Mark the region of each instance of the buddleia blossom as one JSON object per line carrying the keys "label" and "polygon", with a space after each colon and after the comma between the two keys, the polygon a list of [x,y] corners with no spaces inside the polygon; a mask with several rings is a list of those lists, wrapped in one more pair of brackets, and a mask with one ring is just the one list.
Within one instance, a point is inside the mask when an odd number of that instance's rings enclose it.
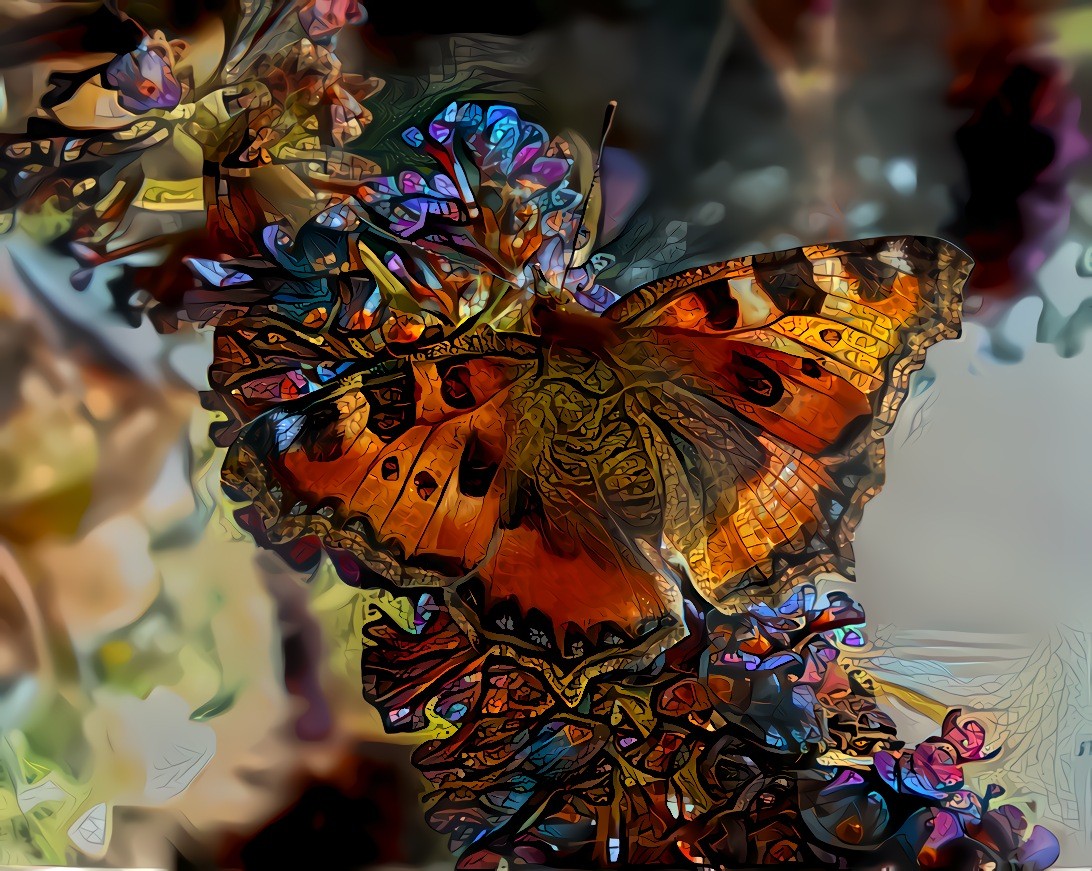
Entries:
{"label": "buddleia blossom", "polygon": [[108,65],[104,77],[109,86],[117,91],[119,104],[127,111],[138,114],[156,109],[167,110],[175,108],[182,99],[183,90],[174,70],[177,41],[170,44],[159,31],[151,35],[146,35],[133,51],[120,55]]}
{"label": "buddleia blossom", "polygon": [[[129,17],[115,13],[113,25],[86,27],[90,59],[109,47],[101,35],[117,30],[128,42],[109,62],[73,72],[54,72],[40,106],[23,120],[9,118],[8,133],[0,135],[0,234],[20,223],[39,241],[62,243],[80,267],[71,276],[73,287],[84,289],[102,263],[121,262],[121,270],[106,283],[118,309],[135,325],[146,308],[160,330],[176,328],[176,310],[189,283],[181,262],[185,256],[215,259],[259,254],[254,239],[266,223],[284,216],[297,223],[353,189],[378,166],[349,149],[373,118],[364,105],[382,86],[380,79],[346,72],[335,50],[336,36],[365,19],[356,0],[297,0],[283,4],[243,3],[242,22],[219,43],[200,30],[192,43],[145,30]],[[77,91],[95,76],[118,103],[113,111],[101,114],[102,100],[73,100]],[[195,58],[219,58],[219,64],[192,63]]]}
{"label": "buddleia blossom", "polygon": [[978,855],[982,863],[1012,859],[1023,871],[1039,871],[1052,865],[1058,859],[1058,841],[1048,830],[1036,825],[1028,833],[1028,824],[1023,814],[1010,804],[990,810],[990,802],[1004,793],[1000,787],[990,785],[982,797],[965,787],[964,764],[990,760],[1000,751],[986,752],[986,733],[982,724],[974,719],[961,721],[962,710],[949,711],[941,727],[941,734],[928,739],[912,749],[879,752],[875,756],[875,771],[888,786],[902,795],[929,798],[939,803],[922,814],[917,858],[922,867],[942,868],[951,867],[957,856]]}
{"label": "buddleia blossom", "polygon": [[[838,645],[858,646],[864,642],[859,630],[865,612],[841,591],[820,595],[813,585],[803,585],[776,607],[760,602],[750,605],[745,614],[713,617],[707,667],[708,679],[722,701],[719,707],[726,716],[742,718],[745,725],[759,732],[772,747],[798,752],[820,745],[850,750],[848,743],[831,735],[827,720],[840,711],[851,695],[848,677],[838,662]],[[853,727],[861,727],[893,737],[894,728],[886,716],[869,704],[869,710],[856,711]]]}
{"label": "buddleia blossom", "polygon": [[941,735],[927,740],[912,751],[881,752],[876,755],[876,769],[888,783],[901,791],[940,799],[961,788],[963,784],[962,765],[966,762],[988,760],[997,755],[997,751],[990,753],[985,752],[985,731],[981,723],[972,719],[959,724],[960,709],[950,711],[944,721]]}
{"label": "buddleia blossom", "polygon": [[962,764],[991,758],[984,750],[986,734],[978,721],[959,722],[960,710],[948,713],[940,734],[909,750],[882,750],[873,755],[872,765],[833,768],[825,785],[804,801],[802,817],[818,843],[836,851],[853,850],[867,853],[876,866],[958,869],[995,869],[1037,871],[1050,867],[1058,858],[1058,841],[1040,825],[1030,829],[1024,815],[1012,805],[989,806],[1004,790],[991,784],[982,796],[965,787]]}
{"label": "buddleia blossom", "polygon": [[403,139],[432,163],[429,168],[370,178],[359,189],[360,198],[392,245],[385,264],[417,297],[438,302],[444,314],[456,323],[488,313],[497,326],[508,328],[522,320],[536,294],[545,294],[599,312],[617,297],[598,283],[588,260],[598,208],[595,192],[589,197],[577,183],[577,163],[567,141],[549,137],[542,127],[522,119],[513,107],[452,103],[426,126],[406,129]]}

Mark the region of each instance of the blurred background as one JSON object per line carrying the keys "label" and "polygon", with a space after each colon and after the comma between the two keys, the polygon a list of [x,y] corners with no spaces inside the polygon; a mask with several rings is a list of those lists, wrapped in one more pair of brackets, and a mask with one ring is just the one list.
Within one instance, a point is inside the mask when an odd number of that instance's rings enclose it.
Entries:
{"label": "blurred background", "polygon": [[[606,253],[615,259],[608,283],[621,291],[683,267],[740,254],[891,233],[942,234],[964,246],[977,260],[962,339],[935,348],[888,443],[888,481],[857,532],[858,596],[868,611],[872,636],[860,659],[892,686],[981,713],[1004,751],[976,772],[977,786],[996,781],[1063,840],[1062,867],[1092,864],[1092,355],[1092,170],[1087,158],[1092,122],[1081,114],[1081,97],[1092,94],[1092,3],[1060,0],[602,0],[432,5],[373,0],[366,25],[338,42],[345,65],[388,80],[379,112],[398,119],[398,97],[462,65],[486,66],[512,81],[538,122],[595,141],[607,101],[620,103],[609,145],[626,151],[638,210]],[[359,693],[360,625],[385,599],[343,586],[325,566],[306,579],[259,550],[235,524],[217,483],[222,455],[207,439],[209,416],[199,405],[212,338],[189,330],[161,336],[147,321],[134,327],[114,311],[106,268],[79,294],[69,284],[72,262],[19,228],[4,238],[0,268],[0,865],[144,866],[187,869],[311,867],[451,867],[445,846],[422,822],[410,746],[386,735]],[[142,4],[180,35],[219,6]],[[885,700],[911,743],[935,731],[895,694]],[[50,14],[65,3],[0,0],[0,19]]]}

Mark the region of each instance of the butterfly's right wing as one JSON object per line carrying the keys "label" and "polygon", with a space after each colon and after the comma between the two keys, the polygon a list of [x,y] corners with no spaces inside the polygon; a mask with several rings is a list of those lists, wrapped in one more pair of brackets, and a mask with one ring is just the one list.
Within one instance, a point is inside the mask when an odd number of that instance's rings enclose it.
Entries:
{"label": "butterfly's right wing", "polygon": [[970,259],[949,242],[929,237],[888,237],[763,254],[690,270],[641,287],[606,313],[621,327],[620,365],[638,373],[642,403],[661,431],[665,490],[665,545],[675,550],[702,596],[726,611],[747,603],[738,593],[827,569],[852,572],[851,538],[865,502],[878,491],[883,479],[883,436],[891,426],[912,372],[923,364],[926,349],[940,339],[959,335],[960,290],[971,268]]}

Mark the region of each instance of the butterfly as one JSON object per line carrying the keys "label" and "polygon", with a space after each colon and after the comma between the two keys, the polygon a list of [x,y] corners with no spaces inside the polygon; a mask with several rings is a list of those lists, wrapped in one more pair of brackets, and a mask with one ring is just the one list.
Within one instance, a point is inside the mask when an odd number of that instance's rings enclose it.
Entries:
{"label": "butterfly", "polygon": [[[882,483],[883,438],[929,345],[958,334],[960,289],[970,270],[970,260],[951,244],[927,237],[891,237],[754,255],[683,271],[643,286],[599,312],[547,297],[532,302],[526,331],[505,331],[483,321],[430,342],[388,343],[363,352],[332,311],[325,314],[320,333],[294,335],[267,316],[271,308],[283,316],[286,294],[219,327],[220,385],[258,413],[232,434],[222,477],[230,495],[249,504],[239,516],[256,536],[301,566],[312,565],[324,550],[349,582],[438,590],[471,636],[541,670],[556,690],[575,703],[591,679],[607,670],[646,663],[684,635],[683,600],[693,593],[728,614],[759,596],[777,598],[796,578],[825,569],[852,573],[851,537],[863,505]],[[244,285],[255,276],[231,271],[228,280]]]}

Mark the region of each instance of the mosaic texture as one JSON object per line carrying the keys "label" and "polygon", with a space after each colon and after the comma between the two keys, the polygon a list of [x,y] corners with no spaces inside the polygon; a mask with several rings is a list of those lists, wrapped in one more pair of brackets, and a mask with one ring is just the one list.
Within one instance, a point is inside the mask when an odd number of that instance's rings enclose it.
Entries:
{"label": "mosaic texture", "polygon": [[[428,113],[413,105],[378,163],[353,146],[372,121],[366,105],[383,83],[343,72],[335,38],[365,18],[355,1],[313,0],[280,6],[241,3],[217,63],[205,62],[206,45],[148,31],[112,4],[89,15],[81,38],[112,59],[52,74],[25,132],[5,135],[1,187],[6,223],[63,246],[79,262],[71,283],[85,287],[94,267],[156,249],[154,266],[126,265],[111,284],[117,306],[135,318],[146,307],[160,328],[211,330],[214,352],[205,404],[216,416],[212,437],[226,451],[221,484],[253,540],[303,571],[327,561],[346,584],[378,592],[363,624],[362,689],[388,731],[415,734],[428,824],[446,836],[460,868],[497,868],[502,863],[563,867],[802,864],[846,868],[1046,869],[1057,859],[1057,841],[987,785],[972,791],[963,768],[992,758],[985,724],[955,708],[941,716],[936,735],[907,747],[881,705],[886,683],[870,673],[863,610],[837,582],[855,577],[851,541],[864,506],[883,484],[883,442],[930,345],[957,336],[970,257],[943,239],[910,235],[813,245],[691,267],[627,290],[602,277],[615,262],[598,247],[612,213],[609,154],[572,136],[554,136],[506,101],[456,100]],[[86,839],[104,838],[105,821],[92,813],[74,827]],[[105,92],[119,111],[107,118],[96,107]]]}
{"label": "mosaic texture", "polygon": [[568,147],[505,107],[452,104],[428,124],[403,135],[436,166],[364,181],[358,198],[326,209],[293,236],[271,226],[265,259],[192,263],[207,289],[191,298],[190,317],[216,326],[215,401],[227,414],[224,481],[255,538],[305,568],[325,550],[348,583],[392,584],[412,597],[412,621],[383,616],[365,627],[364,690],[393,731],[452,727],[414,756],[431,785],[428,816],[466,867],[493,867],[504,857],[538,864],[848,862],[855,856],[941,867],[984,862],[1046,866],[1053,842],[1041,829],[1027,843],[1023,817],[963,788],[962,764],[984,758],[984,731],[952,711],[937,737],[907,751],[861,679],[838,662],[839,648],[862,645],[860,608],[842,594],[821,595],[807,582],[826,570],[852,574],[851,533],[864,502],[880,485],[883,435],[928,344],[958,331],[958,293],[970,264],[952,245],[924,238],[880,239],[764,255],[688,270],[617,298],[594,279],[594,238],[581,236],[581,217],[594,210],[567,182],[575,164]]}

